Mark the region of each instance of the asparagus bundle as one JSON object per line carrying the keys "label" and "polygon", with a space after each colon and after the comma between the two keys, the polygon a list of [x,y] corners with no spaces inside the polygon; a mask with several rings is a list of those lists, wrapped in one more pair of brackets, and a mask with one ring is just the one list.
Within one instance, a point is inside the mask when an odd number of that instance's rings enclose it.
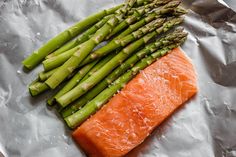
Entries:
{"label": "asparagus bundle", "polygon": [[92,25],[97,22],[105,16],[109,15],[113,13],[117,10],[123,6],[124,5],[120,5],[113,8],[107,10],[103,10],[90,16],[83,20],[77,23],[73,26],[69,28],[55,37],[49,41],[43,46],[36,51],[35,51],[27,58],[22,62],[25,67],[29,69],[33,69],[36,66],[50,53],[55,50],[59,47],[63,45],[63,44],[71,39],[86,29],[87,27]]}
{"label": "asparagus bundle", "polygon": [[[110,17],[111,19],[111,15],[109,15],[105,17],[100,21],[98,22],[82,34],[82,35],[75,39],[67,43],[49,55],[45,57],[47,58],[47,59],[62,53],[88,40],[92,34],[93,34],[109,20]],[[131,3],[137,3],[135,4],[134,5],[138,6],[149,3],[152,1],[138,0],[140,1],[132,1]],[[129,4],[131,5],[133,4]]]}
{"label": "asparagus bundle", "polygon": [[82,61],[98,44],[102,42],[105,38],[111,31],[121,20],[124,16],[128,8],[132,7],[132,5],[126,5],[128,6],[118,10],[118,13],[117,13],[110,18],[101,28],[97,30],[95,34],[87,41],[83,43],[79,46],[79,50],[74,53],[56,72],[45,81],[46,84],[52,89],[56,88],[59,84],[77,68]]}
{"label": "asparagus bundle", "polygon": [[82,83],[73,88],[73,89],[57,99],[57,102],[63,107],[67,106],[67,105],[81,96],[85,93],[100,81],[108,74],[128,57],[135,51],[149,41],[159,34],[167,31],[174,26],[182,22],[184,20],[181,18],[175,18],[168,21],[162,26],[163,27],[158,28],[150,33],[149,33],[140,39],[132,43],[124,48],[114,57],[106,64],[100,69],[92,76],[90,77]]}
{"label": "asparagus bundle", "polygon": [[[59,56],[46,60],[43,62],[44,68],[47,71],[57,67],[64,63],[67,60],[78,50],[79,50],[80,46],[79,45],[75,47],[72,48],[73,45],[82,43],[82,42],[78,42],[72,41],[72,43],[70,44],[72,49],[69,49],[67,52],[60,55]],[[161,7],[158,9],[156,11],[146,18],[146,21],[149,22],[157,16],[163,14],[167,13],[174,10],[175,7],[179,5],[179,1],[174,1],[170,3],[169,3],[162,7]],[[151,8],[156,6],[157,2],[152,2],[154,3],[148,4],[149,8],[147,9],[143,8],[139,10],[136,10],[136,11],[132,17],[129,17],[119,24],[119,25],[125,22],[126,21],[129,21],[131,24],[132,19],[137,16],[141,17],[141,16],[149,11],[150,11]],[[81,65],[83,65],[91,61],[91,57],[87,57],[82,63]],[[63,52],[59,49],[60,50],[56,51],[52,54],[50,55],[55,55],[61,54],[57,52]],[[162,1],[158,1],[158,4],[162,4],[161,3],[165,4],[167,2],[163,3]],[[87,32],[85,32],[85,36],[88,37]],[[84,34],[80,37],[83,38]],[[96,24],[94,27],[98,28],[97,27]],[[141,27],[143,25],[137,25]],[[98,25],[101,26],[100,22]],[[63,50],[66,48],[62,47]],[[125,23],[127,24],[126,27],[128,25],[127,22]],[[75,41],[79,40],[80,41],[80,38]],[[67,47],[68,47],[68,45],[64,45]],[[124,27],[120,27],[118,28],[122,28]],[[128,34],[131,33],[130,31]],[[48,57],[50,58],[50,56]]]}
{"label": "asparagus bundle", "polygon": [[67,43],[52,53],[47,56],[46,58],[53,58],[51,57],[56,56],[66,51],[71,49],[72,48],[73,48],[78,45],[88,40],[92,34],[93,34],[101,27],[107,22],[112,15],[109,15],[105,17],[100,21],[98,22],[93,26],[86,31],[80,36],[73,40]]}
{"label": "asparagus bundle", "polygon": [[[95,59],[105,55],[110,52],[109,50],[112,46],[113,48],[115,44],[118,45],[120,44],[118,43],[121,43],[118,38],[118,40],[114,40],[109,43],[108,44],[106,47],[102,47],[102,48],[97,50],[89,55],[81,64],[82,65],[83,65],[90,62]],[[157,17],[164,14],[174,11],[174,7],[175,8],[181,3],[178,1],[173,1],[169,3],[163,6],[164,7],[156,8],[158,9],[154,11],[148,18],[153,18],[150,16],[155,16]],[[117,37],[121,38],[121,34],[120,36]],[[119,24],[125,23],[123,22]],[[131,36],[127,37],[127,38],[131,38],[129,37]],[[123,33],[122,37],[124,35]],[[120,39],[121,40],[124,38]],[[127,18],[126,20],[128,20]],[[125,38],[124,40],[126,40]],[[125,43],[124,41],[123,43]]]}
{"label": "asparagus bundle", "polygon": [[[160,19],[155,20],[142,27],[138,30],[127,36],[126,36],[118,41],[118,40],[113,41],[101,48],[97,50],[87,57],[88,58],[87,60],[85,59],[82,64],[86,64],[86,63],[90,62],[95,59],[93,56],[97,54],[97,53],[101,53],[104,55],[122,46],[124,46],[133,41],[136,39],[138,39],[148,32],[151,31],[157,27],[158,27],[163,24],[164,21],[165,20],[160,18]],[[77,46],[72,49],[68,50],[68,51],[61,54],[52,58],[50,58],[44,61],[43,62],[44,69],[47,71],[55,68],[59,66],[69,59],[73,54],[75,51],[79,49],[79,46]],[[92,55],[93,58],[91,60],[90,57]]]}
{"label": "asparagus bundle", "polygon": [[[48,89],[49,89],[45,83],[46,82],[42,82],[35,84],[38,86],[30,86],[30,88],[29,88],[31,92],[32,94],[33,92],[35,96],[36,95]],[[56,61],[51,63],[55,63],[66,57],[68,58],[68,54],[69,53],[71,54],[75,52],[76,49],[78,49],[78,47],[76,47],[72,49],[68,51],[69,52],[67,53],[60,54],[62,55],[56,56],[59,58],[56,60],[53,59],[56,58],[56,57],[50,58],[54,61]],[[167,6],[177,6],[179,3],[177,0],[174,4],[172,1],[171,5],[164,5]],[[53,70],[48,73],[51,74],[46,76],[49,77],[60,68],[57,68],[57,70]],[[158,15],[158,13],[163,12],[167,12],[169,11],[164,11],[161,9],[157,12],[155,12],[155,15]],[[163,7],[166,8],[170,8],[168,7]],[[136,31],[139,32],[143,32],[141,31]],[[50,69],[45,69],[48,70]],[[173,8],[172,9],[173,11]],[[50,63],[49,64],[50,66]],[[41,75],[42,77],[42,74]]]}
{"label": "asparagus bundle", "polygon": [[[40,72],[37,79],[30,84],[29,89],[32,96],[37,95],[47,90],[57,88],[63,81],[65,83],[54,96],[47,101],[49,105],[55,104],[62,116],[65,120],[69,127],[73,128],[77,126],[89,116],[94,113],[111,97],[119,90],[141,70],[172,49],[183,43],[187,35],[182,29],[177,29],[171,33],[167,32],[184,20],[181,16],[187,11],[179,6],[181,0],[127,0],[125,3],[112,8],[92,15],[76,24],[55,37],[25,60],[23,63],[26,68],[31,69],[41,62],[43,63],[44,71]],[[167,34],[155,41],[154,39],[163,33]],[[108,41],[104,44],[99,44]]]}
{"label": "asparagus bundle", "polygon": [[58,93],[52,98],[48,100],[48,104],[50,104],[51,106],[53,99],[54,99],[58,98],[64,94],[69,91],[74,87],[81,82],[82,82],[90,76],[99,69],[114,56],[114,54],[110,54],[112,55],[109,55],[100,61],[99,60],[95,60],[95,61],[85,66],[80,70],[74,76]]}

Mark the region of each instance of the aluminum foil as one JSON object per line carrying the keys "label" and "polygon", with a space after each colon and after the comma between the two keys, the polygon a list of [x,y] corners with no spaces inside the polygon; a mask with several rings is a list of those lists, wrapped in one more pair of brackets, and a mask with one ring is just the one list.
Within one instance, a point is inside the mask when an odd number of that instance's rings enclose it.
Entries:
{"label": "aluminum foil", "polygon": [[[190,9],[183,26],[189,33],[188,41],[181,47],[192,60],[198,74],[198,82],[199,90],[198,94],[175,113],[159,127],[139,146],[128,154],[129,157],[230,157],[236,157],[236,62],[236,13],[232,10],[236,10],[236,2],[232,0],[183,0],[184,5]],[[42,70],[41,66],[30,72],[24,71],[20,62],[33,51],[38,48],[44,43],[51,38],[74,23],[94,12],[106,8],[110,7],[122,1],[102,0],[22,0],[1,0],[0,3],[0,152],[0,156],[11,157],[81,157],[85,156],[82,150],[78,148],[71,138],[71,133],[55,113],[55,112],[46,107],[45,100],[53,93],[47,93],[32,99],[28,92],[27,86],[36,76],[38,71]]]}

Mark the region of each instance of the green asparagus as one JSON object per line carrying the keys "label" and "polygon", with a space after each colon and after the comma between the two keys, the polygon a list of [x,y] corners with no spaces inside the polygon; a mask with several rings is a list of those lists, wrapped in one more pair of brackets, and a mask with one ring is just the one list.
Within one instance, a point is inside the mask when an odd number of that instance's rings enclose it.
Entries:
{"label": "green asparagus", "polygon": [[31,96],[35,96],[49,89],[47,85],[43,82],[37,82],[39,81],[32,83],[29,87],[29,91],[31,95]]}
{"label": "green asparagus", "polygon": [[151,32],[157,28],[162,26],[165,21],[165,19],[163,18],[159,18],[155,20],[154,20],[142,27],[136,31],[124,37],[119,39],[113,40],[106,45],[102,47],[101,48],[96,50],[92,53],[86,57],[86,59],[80,64],[82,65],[86,64],[90,62],[95,59],[99,58],[106,55],[116,49],[120,47],[123,47],[136,40],[140,38],[146,34],[150,32]]}
{"label": "green asparagus", "polygon": [[135,7],[136,7],[140,6],[145,5],[152,2],[154,0],[136,0],[136,2]]}
{"label": "green asparagus", "polygon": [[49,104],[47,105],[52,105],[54,101],[54,98],[57,96],[62,95],[74,87],[87,73],[90,69],[94,67],[94,65],[99,61],[97,60],[94,61],[89,64],[88,64],[79,70],[70,80],[66,85],[65,83],[65,86],[58,91],[56,95],[49,99],[48,99],[47,103]]}
{"label": "green asparagus", "polygon": [[[135,11],[133,10],[138,9],[145,7],[143,6],[149,4],[147,3],[143,3],[143,5],[142,5],[137,6],[139,7],[133,8],[127,12],[128,17],[129,16],[132,15]],[[160,6],[166,4],[172,0],[163,0],[161,1],[157,1],[157,2],[156,6]],[[153,0],[152,1],[153,3]],[[150,2],[149,1],[149,3],[150,3]],[[159,4],[158,5],[158,3],[159,3]]]}
{"label": "green asparagus", "polygon": [[[172,12],[173,11],[175,10],[173,9],[179,5],[179,1],[173,1],[169,3],[165,5],[165,6],[158,9],[153,12],[150,16],[156,16],[158,17],[160,15]],[[106,50],[106,47],[99,49],[92,53],[84,59],[84,60],[81,64],[81,66],[86,64],[90,62],[95,59],[107,54],[109,52],[105,53],[104,52],[103,50]],[[129,31],[133,29],[132,27],[131,29],[129,29],[125,30],[122,34],[117,36],[115,39],[110,42],[110,43],[114,42],[113,43],[120,38],[125,38],[121,36],[123,36],[130,32]],[[140,23],[138,23],[138,24],[134,26],[137,27],[135,26],[140,25]],[[149,18],[151,17],[146,17]]]}
{"label": "green asparagus", "polygon": [[83,78],[81,81],[82,83],[84,81],[92,75],[102,67],[110,60],[116,55],[115,51],[114,53],[112,53],[104,58],[98,63],[97,63],[95,67],[90,70]]}
{"label": "green asparagus", "polygon": [[64,79],[76,69],[83,60],[95,47],[96,46],[104,40],[106,36],[110,33],[113,28],[119,23],[120,19],[124,16],[123,13],[121,14],[117,14],[110,18],[107,23],[102,26],[89,40],[83,43],[79,46],[79,50],[72,55],[52,76],[45,81],[46,84],[52,89],[56,88]]}
{"label": "green asparagus", "polygon": [[25,59],[22,63],[25,67],[29,69],[33,69],[35,67],[49,54],[55,50],[74,37],[86,29],[90,26],[102,19],[105,16],[112,14],[123,6],[123,4],[118,6],[117,6],[110,9],[101,11],[92,15],[91,15],[85,19],[77,23],[73,26],[69,28],[52,39],[47,42],[47,43],[37,50],[33,52],[30,56]]}
{"label": "green asparagus", "polygon": [[64,94],[69,91],[75,86],[84,80],[84,78],[89,77],[91,74],[99,69],[115,55],[113,54],[111,54],[109,55],[100,61],[99,60],[95,60],[95,61],[85,66],[80,70],[74,76],[62,89],[58,92],[57,93],[54,97],[48,100],[49,103],[47,104],[52,104],[53,100],[51,99],[55,99],[58,98]]}
{"label": "green asparagus", "polygon": [[[115,38],[105,46],[97,50],[88,56],[87,55],[86,59],[79,65],[82,66],[90,62],[96,58],[97,55],[99,57],[105,55],[111,51],[112,50],[108,47],[113,47],[113,49],[117,48],[113,45],[117,45],[117,46],[121,43],[118,41],[117,40],[131,33],[138,28],[151,21],[161,15],[159,14],[162,13],[166,13],[171,12],[174,10],[172,9],[168,9],[165,11],[161,11],[159,10],[155,11],[135,24],[134,25],[123,32]],[[72,56],[75,51],[79,49],[78,48],[79,46],[76,47],[58,56],[47,60],[43,62],[44,68],[47,71],[54,68],[59,67],[57,66],[61,65]],[[132,33],[129,37],[132,39],[136,39],[134,38],[132,38]],[[184,13],[183,11],[181,12],[182,14],[180,14],[180,10],[178,14],[181,15]],[[104,50],[111,50],[104,53]],[[168,8],[167,6],[164,8]],[[158,23],[161,24],[161,23],[162,22]],[[98,55],[95,54],[97,53]]]}
{"label": "green asparagus", "polygon": [[56,69],[53,69],[49,71],[46,72],[46,71],[41,72],[37,75],[39,75],[39,79],[40,81],[44,81],[52,75],[58,68],[54,68]]}
{"label": "green asparagus", "polygon": [[175,8],[180,4],[180,2],[179,0],[175,0],[168,3],[168,1],[164,1],[154,0],[154,2],[142,7],[138,9],[134,9],[134,11],[133,15],[132,15],[122,22],[112,30],[112,31],[107,38],[108,39],[110,38],[125,28],[139,20],[143,15],[147,13],[154,8],[161,5],[165,4],[164,6],[160,7],[155,11],[159,13],[157,14],[163,14],[167,12],[169,12]]}
{"label": "green asparagus", "polygon": [[73,48],[63,53],[53,57],[45,60],[41,63],[43,63],[44,70],[47,71],[48,71],[55,68],[60,66],[68,60],[74,53],[80,49],[80,45],[78,45]]}
{"label": "green asparagus", "polygon": [[89,40],[90,36],[93,34],[107,22],[111,16],[112,15],[109,15],[105,17],[100,21],[98,22],[82,34],[82,35],[71,41],[70,41],[52,53],[47,56],[46,59],[51,58],[60,54],[71,49],[80,44],[88,40]]}
{"label": "green asparagus", "polygon": [[179,6],[174,10],[174,13],[172,13],[176,16],[180,16],[184,14],[187,14],[189,12],[187,10]]}
{"label": "green asparagus", "polygon": [[[119,47],[124,46],[126,45],[124,43],[128,44],[130,42],[134,41],[134,40],[139,38],[143,35],[152,30],[156,27],[158,27],[163,24],[164,20],[165,19],[158,19],[152,22],[151,22],[145,26],[127,36],[126,36],[121,39],[113,40],[103,47],[95,51],[88,56],[87,55],[86,59],[79,65],[82,66],[101,56],[103,56]],[[48,60],[43,61],[44,70],[47,71],[55,68],[61,65],[70,58],[73,54],[75,52],[79,49],[80,46],[79,45],[59,55],[52,58],[46,59]],[[149,17],[148,21],[150,19]]]}
{"label": "green asparagus", "polygon": [[[158,14],[158,10],[156,13],[155,11],[149,14],[147,14],[147,16],[141,19],[137,22],[134,24],[129,26],[126,30],[122,32],[114,38],[113,37],[112,41],[118,39],[119,39],[129,34],[146,24],[151,21],[155,18],[158,18],[162,16],[163,15]],[[170,12],[170,16],[172,16],[172,14],[176,16],[180,16],[185,14],[186,12],[187,11],[182,8],[178,7],[173,10],[174,11],[169,10]]]}
{"label": "green asparagus", "polygon": [[106,64],[99,70],[86,80],[77,86],[75,87],[64,95],[57,99],[57,102],[63,107],[67,106],[70,103],[78,98],[85,93],[100,81],[115,68],[120,64],[136,50],[145,44],[159,34],[167,31],[175,25],[180,24],[183,20],[183,18],[175,18],[163,24],[163,26],[150,33],[149,33],[142,38],[134,42],[127,46],[114,57]]}

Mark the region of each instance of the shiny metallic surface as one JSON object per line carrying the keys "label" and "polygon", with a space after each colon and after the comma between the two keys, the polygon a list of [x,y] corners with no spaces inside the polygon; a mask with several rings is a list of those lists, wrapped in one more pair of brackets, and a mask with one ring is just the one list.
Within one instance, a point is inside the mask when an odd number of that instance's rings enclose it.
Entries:
{"label": "shiny metallic surface", "polygon": [[[189,13],[186,17],[183,26],[189,33],[188,39],[182,48],[192,60],[198,74],[198,83],[199,91],[197,95],[176,112],[160,126],[139,146],[128,154],[129,157],[232,157],[236,157],[236,43],[236,13],[233,11],[236,7],[234,0],[225,0],[225,4],[222,0],[183,0],[184,6],[189,8]],[[54,111],[46,107],[45,100],[53,93],[46,93],[34,98],[29,95],[27,85],[35,78],[42,67],[39,67],[30,72],[24,71],[20,62],[33,51],[38,48],[48,40],[77,21],[101,9],[110,7],[122,1],[100,0],[26,0],[1,0],[0,3],[0,152],[0,156],[11,157],[64,157],[85,156],[82,150],[79,149],[73,141],[70,136],[71,131],[65,126]]]}

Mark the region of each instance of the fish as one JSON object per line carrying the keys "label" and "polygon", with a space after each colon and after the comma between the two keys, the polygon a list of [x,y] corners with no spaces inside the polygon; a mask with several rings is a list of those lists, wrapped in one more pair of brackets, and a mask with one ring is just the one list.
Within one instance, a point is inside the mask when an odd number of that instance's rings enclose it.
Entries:
{"label": "fish", "polygon": [[73,138],[78,145],[83,149],[88,156],[95,157],[119,157],[123,156],[139,145],[151,134],[153,130],[174,113],[176,110],[197,93],[197,75],[191,61],[180,48],[175,48],[170,53],[156,61],[152,64],[143,70],[123,88],[120,92],[110,99],[108,103],[103,106],[98,112],[87,120],[72,133]]}

